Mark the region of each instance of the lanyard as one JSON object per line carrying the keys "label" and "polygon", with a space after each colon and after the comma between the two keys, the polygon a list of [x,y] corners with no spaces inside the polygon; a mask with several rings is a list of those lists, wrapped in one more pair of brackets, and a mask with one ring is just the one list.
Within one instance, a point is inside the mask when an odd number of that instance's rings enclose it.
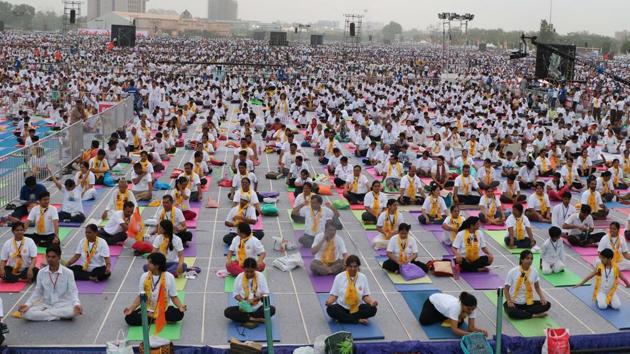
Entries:
{"label": "lanyard", "polygon": [[608,268],[604,267],[604,274],[606,282],[607,283],[610,276],[612,272],[612,266],[609,271]]}
{"label": "lanyard", "polygon": [[154,294],[155,290],[160,282],[162,275],[161,273],[160,276],[159,275],[157,281],[153,282],[152,283],[152,291]]}
{"label": "lanyard", "polygon": [[56,276],[54,282],[51,274],[50,272],[48,273],[51,284],[52,283],[54,291],[55,289],[56,291],[56,287],[60,274],[61,273],[56,273]]}

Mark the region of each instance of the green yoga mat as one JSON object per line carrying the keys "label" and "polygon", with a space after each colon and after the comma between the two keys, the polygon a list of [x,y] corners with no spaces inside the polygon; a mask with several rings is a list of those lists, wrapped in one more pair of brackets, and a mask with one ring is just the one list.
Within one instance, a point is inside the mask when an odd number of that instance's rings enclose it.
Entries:
{"label": "green yoga mat", "polygon": [[[67,238],[74,229],[72,228],[68,228],[60,227],[59,230],[59,234],[58,236],[61,244]],[[45,254],[46,250],[46,247],[38,247],[38,254]]]}
{"label": "green yoga mat", "polygon": [[352,213],[355,217],[360,223],[364,228],[366,230],[376,230],[376,224],[365,224],[362,219],[362,215],[364,211],[365,210],[351,210]]}
{"label": "green yoga mat", "polygon": [[294,222],[291,216],[292,209],[288,209],[287,212],[289,217],[289,221],[290,221],[294,230],[305,230],[305,224],[303,223],[298,223]]}
{"label": "green yoga mat", "polygon": [[288,192],[295,192],[295,187],[286,186]]}
{"label": "green yoga mat", "polygon": [[[506,250],[513,254],[520,254],[523,250],[527,250],[524,248],[508,248],[505,244],[504,238],[507,237],[508,233],[507,230],[484,230],[484,232],[494,240]],[[537,251],[533,253],[539,253],[539,251]]]}
{"label": "green yoga mat", "polygon": [[[558,328],[558,325],[549,315],[542,318],[533,318],[525,320],[515,320],[508,317],[507,314],[504,314],[504,319],[511,323],[514,328],[524,337],[530,337],[545,336],[545,328]],[[484,291],[484,294],[496,307],[497,299],[496,291],[492,290],[488,291]]]}
{"label": "green yoga mat", "polygon": [[533,265],[537,268],[538,274],[546,280],[555,287],[565,287],[572,286],[579,283],[582,279],[576,274],[565,268],[563,272],[546,275],[542,273],[540,266],[540,261],[541,257],[540,254],[534,254]]}
{"label": "green yoga mat", "polygon": [[[184,290],[186,284],[188,279],[184,277],[179,277],[175,279],[175,281],[177,290],[180,291]],[[196,261],[196,257],[186,257],[185,256],[184,261],[188,267],[192,267]]]}
{"label": "green yoga mat", "polygon": [[[181,337],[182,321],[172,324],[166,324],[162,330],[157,336],[161,338],[173,341],[174,340],[179,340]],[[142,326],[130,326],[128,329],[127,339],[131,341],[143,341],[143,335]],[[178,296],[181,302],[185,304],[185,292],[178,291]],[[152,325],[151,324],[149,335],[152,337],[156,326]]]}

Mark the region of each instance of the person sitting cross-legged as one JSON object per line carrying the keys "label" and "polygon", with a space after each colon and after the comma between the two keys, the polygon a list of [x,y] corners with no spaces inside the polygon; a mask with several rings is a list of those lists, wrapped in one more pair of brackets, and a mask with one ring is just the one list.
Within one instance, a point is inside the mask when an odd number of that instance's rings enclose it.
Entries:
{"label": "person sitting cross-legged", "polygon": [[237,236],[233,238],[232,242],[228,250],[226,258],[226,270],[235,277],[244,271],[244,261],[248,258],[257,258],[258,271],[264,271],[265,267],[264,261],[266,254],[264,247],[260,241],[260,240],[253,236],[249,224],[245,223],[239,223],[236,228],[237,230]]}
{"label": "person sitting cross-legged", "polygon": [[[539,277],[535,267],[532,267],[533,257],[532,251],[525,250],[520,253],[519,265],[508,272],[504,292],[506,299],[503,305],[505,311],[510,318],[523,320],[538,317],[544,317],[550,309],[551,305],[546,299],[539,283]],[[541,300],[534,300],[533,294],[535,290]]]}
{"label": "person sitting cross-legged", "polygon": [[425,272],[429,272],[427,265],[417,260],[418,252],[418,246],[415,238],[409,237],[410,225],[405,223],[401,223],[398,228],[398,233],[390,239],[387,248],[387,255],[388,259],[384,261],[382,267],[387,271],[398,274],[400,271],[401,267],[407,264],[412,264],[420,268]]}
{"label": "person sitting cross-legged", "polygon": [[[265,275],[259,271],[259,266],[254,258],[247,258],[243,260],[243,271],[235,279],[234,284],[233,297],[239,305],[227,307],[224,312],[225,317],[235,322],[240,323],[247,328],[254,328],[259,324],[264,323],[264,310],[262,300],[264,296],[270,293]],[[270,306],[270,316],[274,315],[276,311],[275,306]]]}
{"label": "person sitting cross-legged", "polygon": [[88,224],[85,229],[85,239],[78,243],[75,253],[65,264],[74,274],[75,280],[90,280],[96,282],[102,281],[108,279],[111,274],[111,270],[110,253],[108,245],[106,241],[98,236],[98,227],[94,224]]}
{"label": "person sitting cross-legged", "polygon": [[311,250],[314,257],[310,267],[311,272],[316,275],[335,275],[343,271],[344,267],[344,262],[348,255],[347,249],[343,240],[336,232],[336,226],[332,220],[327,220],[323,232],[316,235]]}
{"label": "person sitting cross-legged", "polygon": [[33,283],[37,278],[37,274],[39,270],[36,266],[37,247],[32,239],[24,237],[25,227],[23,223],[19,222],[12,223],[11,230],[14,236],[4,242],[0,255],[0,276],[6,283],[13,283],[23,279]]}

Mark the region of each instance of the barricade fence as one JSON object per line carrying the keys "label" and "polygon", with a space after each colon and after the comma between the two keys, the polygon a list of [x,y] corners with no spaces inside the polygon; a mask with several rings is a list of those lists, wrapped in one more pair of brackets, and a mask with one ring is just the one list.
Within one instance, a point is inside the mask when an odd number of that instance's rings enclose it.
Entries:
{"label": "barricade fence", "polygon": [[125,126],[133,119],[133,97],[129,96],[105,111],[89,117],[85,122],[78,122],[59,131],[54,131],[28,147],[23,147],[0,157],[0,205],[5,206],[12,201],[18,199],[26,177],[34,175],[39,183],[50,178],[52,174],[57,176],[61,174],[64,169],[80,159],[84,151],[90,148],[93,140],[99,141],[100,147],[104,149],[109,138],[112,133]]}

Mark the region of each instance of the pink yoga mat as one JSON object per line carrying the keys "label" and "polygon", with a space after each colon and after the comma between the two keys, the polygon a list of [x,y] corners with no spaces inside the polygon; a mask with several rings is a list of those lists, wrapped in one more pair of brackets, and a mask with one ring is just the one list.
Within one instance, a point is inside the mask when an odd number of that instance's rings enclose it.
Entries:
{"label": "pink yoga mat", "polygon": [[352,204],[351,206],[350,204],[350,209],[353,210],[365,210],[365,206],[362,204],[355,204],[357,205]]}
{"label": "pink yoga mat", "polygon": [[478,217],[480,212],[480,210],[465,210],[464,213],[466,213],[469,217],[473,216]]}
{"label": "pink yoga mat", "polygon": [[263,230],[264,226],[263,225],[263,219],[262,215],[259,215],[257,221],[257,223],[251,228],[254,230]]}
{"label": "pink yoga mat", "polygon": [[[80,294],[100,294],[104,292],[107,287],[108,280],[100,282],[86,281],[76,281],[77,288]],[[114,274],[114,268],[118,257],[110,257],[111,267],[112,274]]]}
{"label": "pink yoga mat", "polygon": [[572,246],[565,237],[563,240],[566,246],[567,246],[573,250],[578,254],[584,257],[585,256],[597,256],[598,254],[597,247],[586,247]]}
{"label": "pink yoga mat", "polygon": [[505,230],[508,228],[504,225],[485,225],[481,228],[483,229],[491,231],[498,230]]}
{"label": "pink yoga mat", "polygon": [[120,256],[121,252],[122,254],[123,246],[119,245],[110,245],[109,247],[110,255],[111,257],[115,257]]}
{"label": "pink yoga mat", "polygon": [[378,180],[382,179],[380,178],[382,177],[378,176],[377,172],[374,167],[368,167],[367,169],[366,167],[366,172],[372,176],[374,178]]}
{"label": "pink yoga mat", "polygon": [[295,200],[295,196],[294,192],[288,192],[287,195],[290,206],[293,207],[294,205]]}

